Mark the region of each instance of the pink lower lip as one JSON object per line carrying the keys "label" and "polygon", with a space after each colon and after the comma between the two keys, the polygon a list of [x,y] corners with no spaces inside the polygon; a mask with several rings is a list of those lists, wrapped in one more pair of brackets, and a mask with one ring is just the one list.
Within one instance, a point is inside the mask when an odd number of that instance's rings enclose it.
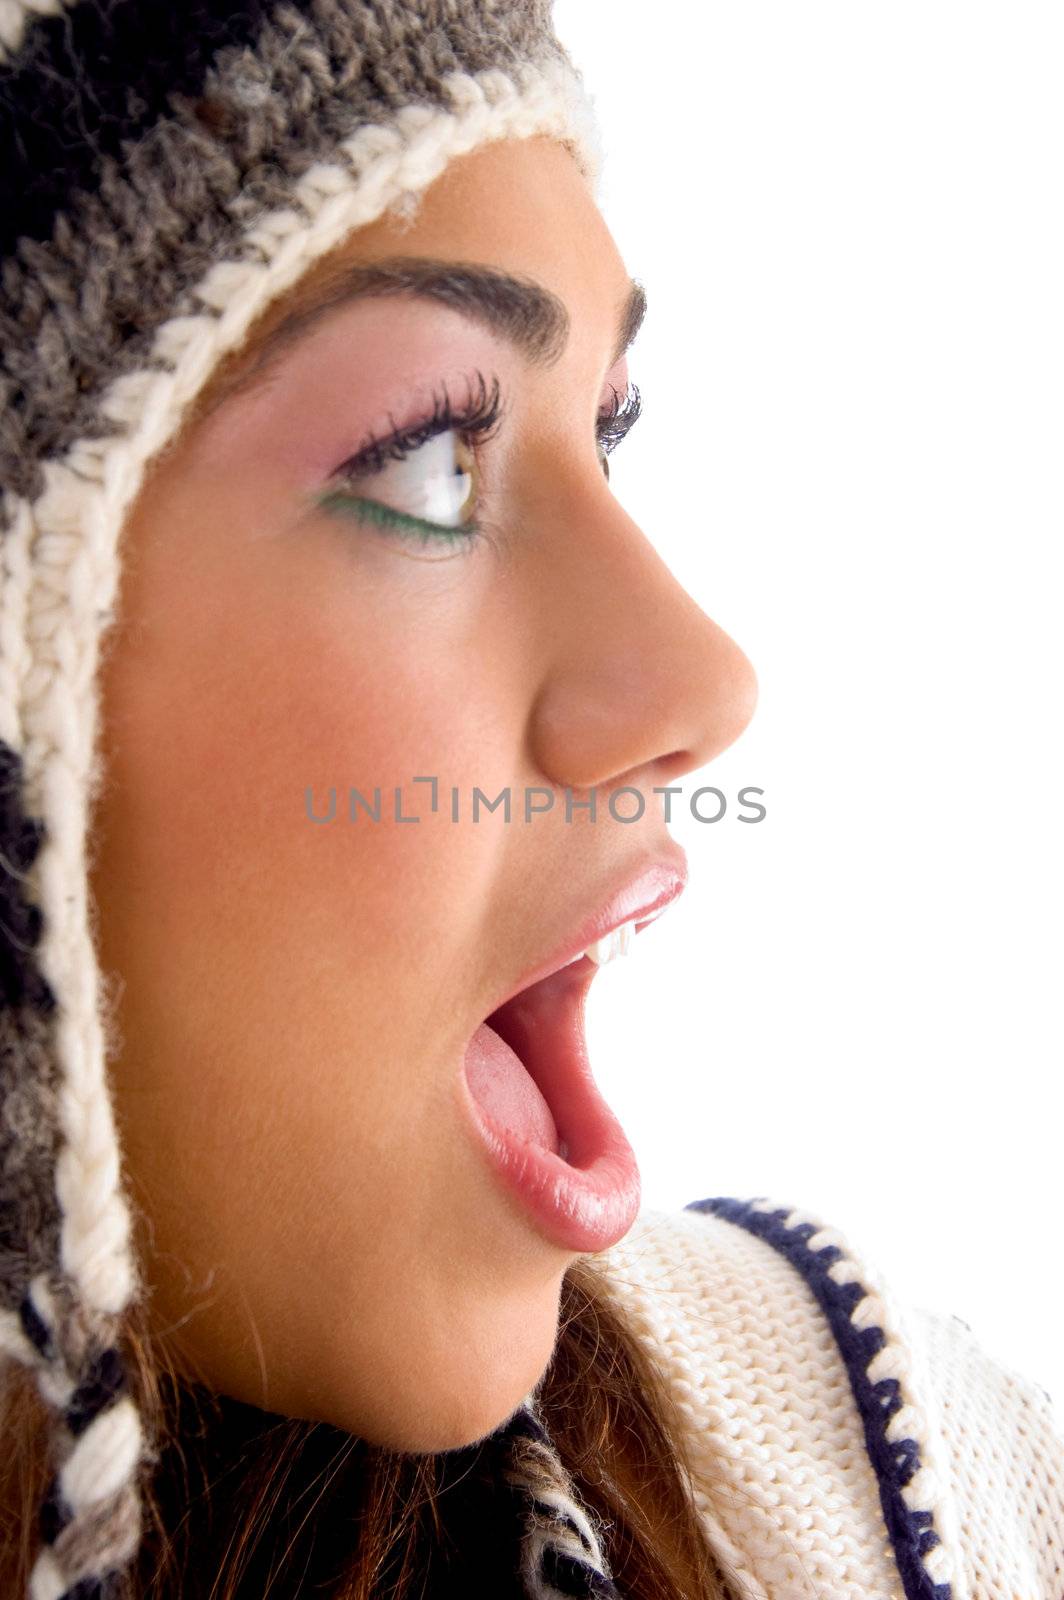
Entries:
{"label": "pink lower lip", "polygon": [[519,1138],[490,1119],[471,1092],[463,1068],[460,1092],[473,1128],[504,1188],[522,1204],[530,1218],[553,1245],[582,1254],[603,1251],[624,1237],[637,1218],[641,1197],[640,1173],[635,1155],[622,1127],[594,1084],[584,1044],[581,1000],[573,1002],[573,1019],[559,1052],[564,1056],[536,1073],[536,1078],[553,1111],[561,1137],[567,1142],[569,1159]]}

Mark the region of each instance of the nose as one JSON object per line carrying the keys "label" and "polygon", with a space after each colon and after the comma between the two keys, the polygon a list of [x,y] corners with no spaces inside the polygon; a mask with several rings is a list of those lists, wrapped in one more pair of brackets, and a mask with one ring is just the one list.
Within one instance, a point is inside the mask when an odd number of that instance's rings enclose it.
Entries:
{"label": "nose", "polygon": [[705,765],[737,738],[753,716],[758,691],[754,668],[738,645],[707,615],[674,576],[642,530],[624,511],[603,478],[567,495],[568,505],[556,508],[550,523],[566,535],[550,539],[540,579],[543,672],[531,714],[531,752],[542,773],[555,785],[586,789],[643,781],[670,782]]}

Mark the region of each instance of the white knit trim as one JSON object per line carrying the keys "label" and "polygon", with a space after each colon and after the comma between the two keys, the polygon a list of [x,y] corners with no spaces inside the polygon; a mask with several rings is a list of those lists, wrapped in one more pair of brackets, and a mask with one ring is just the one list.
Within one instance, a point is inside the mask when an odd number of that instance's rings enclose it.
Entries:
{"label": "white knit trim", "polygon": [[918,1341],[876,1267],[855,1254],[842,1232],[824,1226],[814,1213],[763,1198],[750,1205],[757,1212],[788,1211],[783,1223],[788,1232],[808,1222],[818,1229],[806,1242],[806,1248],[814,1252],[830,1244],[842,1252],[826,1273],[840,1285],[856,1282],[867,1291],[850,1311],[850,1321],[856,1329],[879,1328],[886,1342],[864,1369],[873,1384],[885,1378],[897,1380],[901,1402],[883,1433],[889,1442],[913,1438],[919,1447],[920,1467],[899,1491],[909,1510],[930,1512],[940,1542],[919,1557],[934,1583],[951,1585],[952,1600],[967,1600],[969,1590],[957,1560],[961,1533],[947,1489],[947,1475],[939,1455],[939,1440],[931,1425],[929,1404],[922,1373],[913,1360]]}
{"label": "white knit trim", "polygon": [[45,1545],[36,1560],[31,1575],[29,1585],[29,1600],[60,1600],[69,1586],[50,1550]]}
{"label": "white knit trim", "polygon": [[113,1494],[131,1478],[142,1451],[143,1435],[139,1413],[131,1397],[125,1396],[102,1410],[79,1438],[73,1450],[64,1463],[59,1475],[59,1485],[64,1499],[76,1514]]}
{"label": "white knit trim", "polygon": [[[715,1213],[644,1211],[628,1237],[606,1255],[602,1276],[621,1298],[630,1321],[669,1374],[679,1409],[691,1431],[692,1458],[697,1462],[703,1435],[712,1432],[716,1459],[742,1461],[754,1447],[772,1460],[776,1451],[789,1452],[794,1440],[789,1428],[780,1431],[775,1390],[763,1385],[763,1411],[734,1419],[729,1401],[722,1406],[714,1377],[712,1406],[701,1392],[700,1363],[725,1371],[749,1361],[749,1348],[759,1348],[757,1337],[708,1317],[715,1330],[700,1354],[691,1357],[687,1340],[698,1335],[699,1297],[714,1294],[714,1277],[676,1280],[679,1263],[688,1271],[690,1259],[670,1244],[696,1219],[727,1241],[721,1253],[707,1258],[720,1273],[727,1303],[735,1281],[746,1281],[741,1250],[729,1234],[783,1262],[778,1245]],[[973,1600],[964,1566],[964,1540],[948,1470],[946,1448],[919,1331],[905,1315],[875,1268],[853,1249],[842,1231],[825,1225],[815,1213],[768,1198],[744,1202],[751,1213],[779,1214],[787,1231],[808,1224],[813,1232],[799,1247],[813,1253],[830,1245],[842,1252],[836,1261],[819,1269],[840,1284],[858,1283],[865,1292],[852,1308],[849,1318],[855,1329],[879,1328],[885,1338],[881,1350],[864,1367],[870,1382],[895,1378],[900,1405],[882,1433],[889,1440],[913,1439],[922,1464],[906,1486],[895,1490],[910,1511],[930,1512],[939,1543],[918,1557],[931,1582],[950,1585],[952,1600]],[[776,1482],[757,1471],[744,1484],[753,1505],[771,1510],[773,1547],[760,1550],[756,1524],[744,1525],[741,1551],[728,1543],[713,1501],[696,1481],[695,1498],[711,1543],[731,1569],[745,1598],[763,1600],[757,1575],[772,1571],[776,1581],[764,1593],[784,1593],[775,1544],[782,1528]],[[825,1518],[851,1504],[843,1500],[833,1508],[834,1481],[817,1490]],[[752,1271],[746,1310],[755,1316],[761,1290],[759,1269]],[[804,1284],[820,1318],[825,1314],[801,1265],[791,1262],[795,1278]],[[842,1551],[832,1594],[868,1593],[842,1583]],[[897,1550],[884,1527],[883,1538],[891,1569],[897,1574]],[[879,1502],[879,1480],[869,1459],[868,1468]],[[675,1332],[673,1309],[682,1328],[689,1315],[691,1330]],[[795,1424],[800,1440],[805,1424],[796,1411]],[[801,1516],[799,1497],[794,1497],[789,1510]],[[803,1568],[812,1556],[802,1543]],[[838,1370],[845,1370],[842,1349],[838,1350]],[[732,1263],[737,1247],[740,1266]]]}
{"label": "white knit trim", "polygon": [[3,498],[6,528],[0,540],[0,737],[13,749],[19,750],[23,743],[20,715],[23,682],[31,660],[26,635],[26,606],[31,583],[30,546],[35,529],[29,504],[5,491]]}
{"label": "white knit trim", "polygon": [[[38,1388],[56,1410],[66,1409],[75,1391],[76,1383],[60,1365],[49,1366],[47,1359],[26,1335],[18,1312],[2,1309],[0,1313],[0,1354],[12,1356],[24,1366],[36,1369]],[[54,1303],[48,1290],[45,1275],[39,1275],[31,1281],[27,1296],[48,1327],[55,1327]]]}
{"label": "white knit trim", "polygon": [[[34,1364],[38,1369],[38,1386],[43,1396],[57,1409],[65,1409],[75,1392],[76,1382],[60,1364],[49,1365],[45,1357],[35,1350]],[[30,1282],[26,1297],[44,1325],[51,1330],[57,1326],[58,1318],[54,1297],[46,1273],[37,1273]]]}
{"label": "white knit trim", "polygon": [[[261,311],[354,230],[375,220],[402,197],[423,191],[455,157],[489,141],[543,134],[573,142],[592,188],[601,171],[598,134],[580,78],[564,62],[522,72],[519,84],[500,71],[450,75],[445,83],[454,111],[416,104],[401,108],[392,124],[365,126],[338,147],[342,160],[313,166],[295,187],[300,210],[284,207],[258,220],[248,232],[260,259],[221,261],[208,271],[193,296],[210,311],[174,318],[159,328],[147,368],[121,376],[105,391],[100,410],[123,425],[120,435],[76,441],[62,459],[43,463],[45,489],[33,505],[8,502],[17,536],[0,606],[0,627],[15,645],[0,686],[9,696],[21,689],[24,768],[29,809],[46,821],[47,834],[34,867],[44,926],[38,952],[41,970],[58,998],[56,1047],[62,1074],[58,1109],[64,1141],[56,1166],[62,1264],[87,1304],[109,1315],[123,1310],[139,1287],[131,1247],[131,1217],[120,1186],[120,1155],[106,1079],[100,979],[88,922],[86,845],[91,808],[100,784],[97,671],[101,630],[113,617],[120,570],[118,536],[150,461],[177,432],[185,414],[222,358],[238,346]],[[0,727],[18,729],[9,700]],[[23,615],[28,644],[20,650],[16,637]]]}
{"label": "white knit trim", "polygon": [[[43,1358],[23,1332],[18,1314],[5,1309],[0,1309],[0,1354],[17,1359],[23,1366],[34,1367],[40,1364]],[[2,1380],[2,1369],[0,1369],[0,1380]]]}
{"label": "white knit trim", "polygon": [[[41,1365],[37,1377],[38,1386],[41,1393],[57,1411],[63,1410],[69,1405],[76,1389],[76,1383],[59,1368]],[[41,1359],[38,1355],[36,1362],[40,1363]]]}
{"label": "white knit trim", "polygon": [[74,4],[77,0],[0,0],[0,65],[20,48],[27,28],[36,16],[56,16]]}

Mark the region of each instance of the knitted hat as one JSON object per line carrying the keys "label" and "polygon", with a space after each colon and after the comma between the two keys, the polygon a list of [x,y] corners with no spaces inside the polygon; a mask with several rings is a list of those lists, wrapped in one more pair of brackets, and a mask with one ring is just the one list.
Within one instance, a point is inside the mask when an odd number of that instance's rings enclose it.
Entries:
{"label": "knitted hat", "polygon": [[[102,783],[96,676],[102,635],[116,617],[120,530],[150,461],[174,436],[213,372],[267,305],[352,232],[430,184],[453,157],[493,140],[546,133],[569,145],[593,189],[600,171],[597,132],[582,81],[553,33],[546,0],[0,0],[0,1015],[0,1355],[31,1368],[50,1415],[51,1484],[42,1512],[29,1600],[104,1600],[141,1545],[141,1475],[156,1460],[122,1366],[122,1318],[142,1292],[105,1069],[110,1042],[89,912],[87,865],[92,809]],[[531,1394],[506,1427],[505,1483],[523,1495],[517,1563],[528,1595],[616,1594],[589,1518],[577,1503]]]}

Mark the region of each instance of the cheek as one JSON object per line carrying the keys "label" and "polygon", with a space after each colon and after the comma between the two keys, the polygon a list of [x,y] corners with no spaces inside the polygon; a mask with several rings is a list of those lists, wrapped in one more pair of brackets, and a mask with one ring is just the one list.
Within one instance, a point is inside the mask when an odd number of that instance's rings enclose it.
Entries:
{"label": "cheek", "polygon": [[[102,964],[126,980],[121,1019],[127,1050],[115,1067],[129,1148],[152,1197],[159,1245],[186,1260],[243,1262],[261,1246],[263,1208],[275,1208],[277,1261],[307,1261],[307,1242],[324,1227],[347,1247],[368,1224],[383,1240],[424,1230],[411,1216],[434,1195],[460,1192],[464,1145],[435,1136],[452,1122],[450,1061],[473,1025],[470,995],[452,981],[456,945],[471,947],[506,836],[496,828],[452,825],[444,786],[508,781],[513,710],[497,688],[498,640],[481,642],[458,571],[434,592],[425,571],[361,588],[327,539],[297,562],[279,540],[231,549],[219,518],[203,534],[195,563],[170,560],[161,535],[147,546],[126,590],[126,612],[139,623],[120,638],[102,676],[107,783],[97,812],[100,848],[94,873]],[[382,821],[346,820],[349,787],[371,794],[380,785]],[[441,809],[431,817],[427,785],[410,785],[418,773],[441,778]],[[336,788],[336,818],[323,826],[307,816],[308,786],[319,816]],[[394,820],[393,786],[404,788],[403,815],[421,814],[418,825]],[[399,1208],[391,1194],[399,1180],[407,1197]]]}
{"label": "cheek", "polygon": [[[408,910],[451,888],[448,858],[461,859],[459,829],[443,827],[448,784],[503,764],[492,759],[489,730],[507,718],[467,691],[470,678],[483,685],[488,677],[457,645],[455,611],[414,603],[399,582],[385,595],[379,582],[359,586],[360,571],[321,543],[309,546],[313,558],[300,568],[281,545],[265,541],[253,549],[198,564],[195,584],[179,571],[144,566],[132,603],[148,625],[121,645],[108,682],[109,760],[124,847],[138,857],[138,875],[152,884],[158,905],[189,916],[208,905],[216,925],[264,898],[284,899],[287,913],[318,924],[323,939],[351,933],[354,908],[360,923],[399,932]],[[373,805],[379,788],[381,821],[358,809],[350,821],[349,791],[354,787]],[[416,774],[440,779],[440,812],[431,817],[429,785],[411,783]],[[425,818],[415,826],[395,821],[395,786],[401,786],[401,813]]]}

